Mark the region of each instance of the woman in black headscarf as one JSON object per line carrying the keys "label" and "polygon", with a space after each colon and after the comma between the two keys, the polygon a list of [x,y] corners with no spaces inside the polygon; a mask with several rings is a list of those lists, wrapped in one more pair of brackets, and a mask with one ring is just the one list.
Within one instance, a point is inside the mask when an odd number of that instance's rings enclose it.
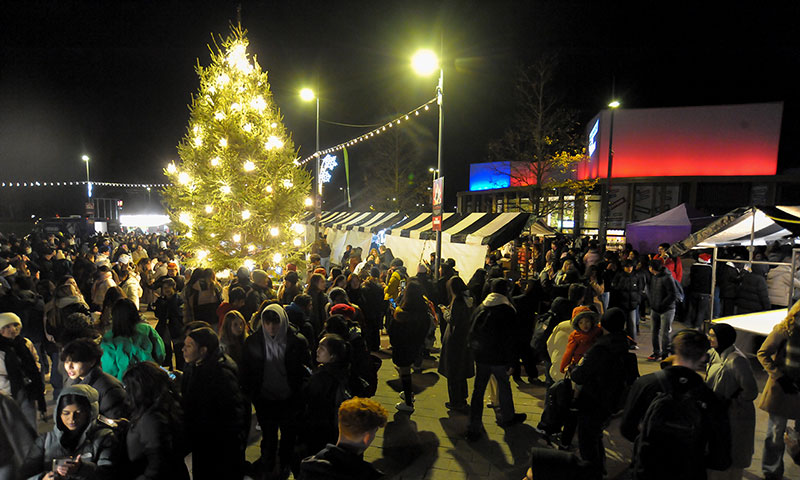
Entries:
{"label": "woman in black headscarf", "polygon": [[714,391],[717,396],[727,404],[732,438],[737,440],[731,443],[732,448],[731,455],[733,462],[729,470],[722,472],[709,470],[709,479],[723,478],[730,479],[741,479],[744,470],[750,465],[754,449],[755,411],[753,402],[758,394],[758,387],[748,360],[744,354],[735,346],[736,332],[729,324],[715,323],[710,327],[708,336],[712,348],[709,351],[709,362],[707,368],[706,384]]}

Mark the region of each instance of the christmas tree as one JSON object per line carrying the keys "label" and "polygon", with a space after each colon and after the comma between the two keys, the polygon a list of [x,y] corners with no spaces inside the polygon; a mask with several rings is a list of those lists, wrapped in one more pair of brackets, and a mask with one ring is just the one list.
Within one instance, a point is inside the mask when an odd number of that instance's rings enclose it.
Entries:
{"label": "christmas tree", "polygon": [[304,228],[299,222],[304,214],[311,182],[310,174],[295,164],[297,156],[290,134],[285,130],[279,111],[273,102],[267,78],[255,58],[248,59],[246,32],[235,28],[231,35],[211,50],[211,63],[208,67],[197,66],[201,89],[191,100],[188,130],[178,147],[180,162],[169,164],[165,171],[172,184],[164,190],[165,203],[174,228],[182,234],[182,249],[190,255],[188,262],[195,267],[210,267],[218,271],[246,266],[260,268],[276,267],[288,261],[299,260],[305,247]]}

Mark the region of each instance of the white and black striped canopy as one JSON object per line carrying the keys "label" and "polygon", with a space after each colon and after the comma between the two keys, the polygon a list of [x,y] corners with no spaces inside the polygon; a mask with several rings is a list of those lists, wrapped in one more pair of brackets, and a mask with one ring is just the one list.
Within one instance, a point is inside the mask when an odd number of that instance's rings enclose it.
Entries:
{"label": "white and black striped canopy", "polygon": [[[531,217],[529,213],[473,213],[467,214],[443,213],[442,228],[443,241],[479,245],[487,245],[492,249],[497,248],[519,236]],[[432,213],[406,214],[395,212],[324,212],[321,217],[320,226],[340,230],[376,233],[384,229],[386,235],[425,240],[433,239],[436,233],[432,231]]]}

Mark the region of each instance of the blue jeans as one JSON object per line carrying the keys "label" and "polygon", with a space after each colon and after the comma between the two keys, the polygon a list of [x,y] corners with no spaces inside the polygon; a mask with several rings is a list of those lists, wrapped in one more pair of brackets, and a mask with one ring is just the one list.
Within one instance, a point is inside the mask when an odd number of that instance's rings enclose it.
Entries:
{"label": "blue jeans", "polygon": [[638,333],[638,309],[634,309],[626,312],[627,317],[626,322],[625,329],[627,334],[635,341],[637,337]]}
{"label": "blue jeans", "polygon": [[490,377],[494,375],[498,385],[498,391],[500,407],[500,414],[497,418],[498,422],[507,422],[512,420],[514,415],[514,408],[513,399],[506,366],[502,365],[490,365],[476,362],[476,374],[470,408],[470,416],[468,430],[478,432],[482,430],[482,417],[484,405],[484,395]]}
{"label": "blue jeans", "polygon": [[[762,469],[765,479],[770,479],[774,478],[779,479],[783,477],[784,469],[784,464],[783,460],[785,447],[784,440],[784,435],[787,425],[787,418],[773,414],[769,414],[763,451],[762,464]],[[797,428],[797,421],[795,421],[795,428]]]}
{"label": "blue jeans", "polygon": [[675,309],[673,308],[665,312],[659,313],[651,309],[652,329],[652,335],[653,355],[665,357],[669,355],[670,337],[672,323],[675,313]]}

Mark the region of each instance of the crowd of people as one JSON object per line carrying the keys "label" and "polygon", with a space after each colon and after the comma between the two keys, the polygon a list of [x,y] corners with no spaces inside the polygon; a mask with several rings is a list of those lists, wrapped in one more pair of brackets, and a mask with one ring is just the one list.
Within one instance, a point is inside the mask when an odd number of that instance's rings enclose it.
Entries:
{"label": "crowd of people", "polygon": [[[0,478],[190,478],[184,458],[191,452],[192,478],[335,478],[377,478],[381,474],[363,460],[363,453],[386,423],[387,411],[369,398],[376,393],[381,350],[388,347],[402,387],[395,409],[410,416],[415,410],[413,373],[423,371],[438,351],[437,371],[447,379],[447,410],[467,417],[466,440],[473,442],[484,437],[483,414],[487,394],[498,424],[506,429],[527,421],[527,414],[515,410],[511,380],[546,386],[545,411],[536,428],[553,447],[569,452],[576,434],[578,455],[549,455],[534,451],[531,475],[539,468],[571,468],[588,478],[602,478],[605,472],[604,429],[613,415],[622,414],[621,434],[635,443],[632,471],[635,478],[738,478],[752,459],[757,386],[747,358],[735,345],[736,332],[722,322],[703,329],[712,316],[757,311],[788,305],[791,282],[800,282],[791,270],[733,263],[717,267],[716,292],[711,292],[712,269],[705,251],[678,258],[669,255],[666,243],[650,255],[627,247],[620,251],[605,250],[596,241],[581,238],[526,242],[505,255],[495,252],[465,283],[452,259],[442,259],[438,273],[431,270],[436,258],[415,265],[413,273],[383,245],[365,255],[349,245],[338,265],[323,235],[312,246],[306,269],[288,263],[277,278],[266,270],[241,268],[229,279],[219,279],[211,268],[188,269],[175,236],[130,233],[79,238],[61,234],[0,237],[0,427],[16,439],[6,458],[0,456]],[[800,329],[795,328],[798,302],[757,353],[770,377],[758,405],[770,414],[762,468],[767,479],[782,478],[787,423],[800,417]],[[640,323],[651,322],[652,361],[662,364],[660,373],[639,377],[637,357]],[[261,434],[260,459],[250,464],[244,454],[255,421]],[[46,417],[45,379],[52,385],[53,423]],[[787,247],[771,246],[759,258],[785,258]],[[676,318],[689,328],[672,335]],[[38,423],[46,422],[50,431],[37,437]],[[153,311],[155,327],[144,320],[144,311]],[[709,311],[711,294],[719,311]],[[475,377],[471,393],[466,380]]]}

